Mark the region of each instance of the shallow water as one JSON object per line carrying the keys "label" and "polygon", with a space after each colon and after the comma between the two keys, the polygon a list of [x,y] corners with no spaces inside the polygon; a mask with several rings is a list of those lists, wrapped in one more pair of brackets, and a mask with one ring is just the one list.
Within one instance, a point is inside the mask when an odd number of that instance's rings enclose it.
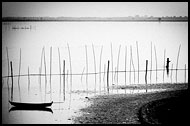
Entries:
{"label": "shallow water", "polygon": [[[2,105],[2,118],[3,124],[70,124],[74,123],[72,119],[78,116],[81,116],[82,114],[80,111],[81,108],[87,107],[92,104],[91,103],[90,98],[99,95],[108,95],[108,93],[103,91],[101,92],[93,93],[93,91],[86,93],[88,92],[78,90],[74,91],[70,94],[70,93],[66,94],[66,98],[64,102],[62,93],[59,97],[55,92],[51,95],[54,95],[54,102],[50,108],[52,109],[53,113],[46,111],[32,111],[22,110],[24,111],[19,110],[13,111],[8,112],[11,108],[11,106],[8,102],[8,97],[7,90],[8,89],[4,88],[2,93],[4,97],[2,99],[3,104]],[[24,94],[22,89],[22,99],[21,97],[22,102],[39,102],[41,101],[39,95],[41,95],[38,91],[33,88],[32,87],[32,91],[29,94],[27,93]],[[116,94],[136,94],[147,93],[145,89],[128,89],[124,90],[118,89],[119,90],[114,89],[110,89],[109,95]],[[148,93],[153,92],[164,91],[167,89],[150,89],[149,88]],[[15,87],[15,96],[19,96],[18,92],[20,92]],[[18,101],[19,103],[19,99],[14,97],[14,101]],[[50,100],[46,100],[47,103]]]}

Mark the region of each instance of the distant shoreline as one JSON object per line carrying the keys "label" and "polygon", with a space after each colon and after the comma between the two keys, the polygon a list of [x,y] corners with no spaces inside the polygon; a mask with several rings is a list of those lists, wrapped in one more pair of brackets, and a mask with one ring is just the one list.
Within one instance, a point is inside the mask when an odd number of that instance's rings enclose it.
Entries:
{"label": "distant shoreline", "polygon": [[2,20],[2,22],[188,22],[188,17],[175,17],[177,18],[169,17],[161,17],[163,18],[157,17],[146,17],[148,18],[140,17],[137,18],[133,17],[107,17],[109,18],[105,17],[55,17],[57,18],[53,17],[3,17]]}
{"label": "distant shoreline", "polygon": [[189,22],[185,20],[183,20],[178,21],[174,20],[176,21],[172,20],[158,21],[156,20],[5,20],[1,22]]}

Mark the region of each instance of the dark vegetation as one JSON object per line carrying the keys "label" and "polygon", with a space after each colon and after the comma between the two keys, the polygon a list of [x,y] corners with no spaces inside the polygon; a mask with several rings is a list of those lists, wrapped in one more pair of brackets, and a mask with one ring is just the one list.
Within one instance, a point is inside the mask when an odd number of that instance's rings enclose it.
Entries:
{"label": "dark vegetation", "polygon": [[187,22],[188,21],[188,17],[187,16],[183,17],[182,16],[178,17],[152,17],[154,16],[148,17],[141,17],[137,15],[138,16],[131,17],[133,16],[123,17],[2,17],[2,21],[4,22],[11,21],[175,21],[180,22],[180,21],[184,22],[183,21]]}

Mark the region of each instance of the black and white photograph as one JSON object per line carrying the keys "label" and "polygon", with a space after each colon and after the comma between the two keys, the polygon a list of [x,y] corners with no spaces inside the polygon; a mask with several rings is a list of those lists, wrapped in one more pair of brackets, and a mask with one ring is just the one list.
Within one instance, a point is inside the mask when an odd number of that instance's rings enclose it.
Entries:
{"label": "black and white photograph", "polygon": [[2,2],[2,124],[182,124],[188,123],[188,57],[188,2]]}

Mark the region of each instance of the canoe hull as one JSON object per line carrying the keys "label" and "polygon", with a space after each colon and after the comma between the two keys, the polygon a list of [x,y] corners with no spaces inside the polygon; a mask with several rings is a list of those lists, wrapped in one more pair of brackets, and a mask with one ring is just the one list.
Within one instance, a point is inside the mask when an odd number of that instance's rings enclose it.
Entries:
{"label": "canoe hull", "polygon": [[23,108],[43,108],[50,107],[53,103],[53,101],[49,103],[27,103],[13,102],[9,101],[10,104],[16,107]]}
{"label": "canoe hull", "polygon": [[12,107],[9,111],[9,112],[14,111],[41,111],[54,113],[53,112],[51,108],[26,108],[16,107]]}

